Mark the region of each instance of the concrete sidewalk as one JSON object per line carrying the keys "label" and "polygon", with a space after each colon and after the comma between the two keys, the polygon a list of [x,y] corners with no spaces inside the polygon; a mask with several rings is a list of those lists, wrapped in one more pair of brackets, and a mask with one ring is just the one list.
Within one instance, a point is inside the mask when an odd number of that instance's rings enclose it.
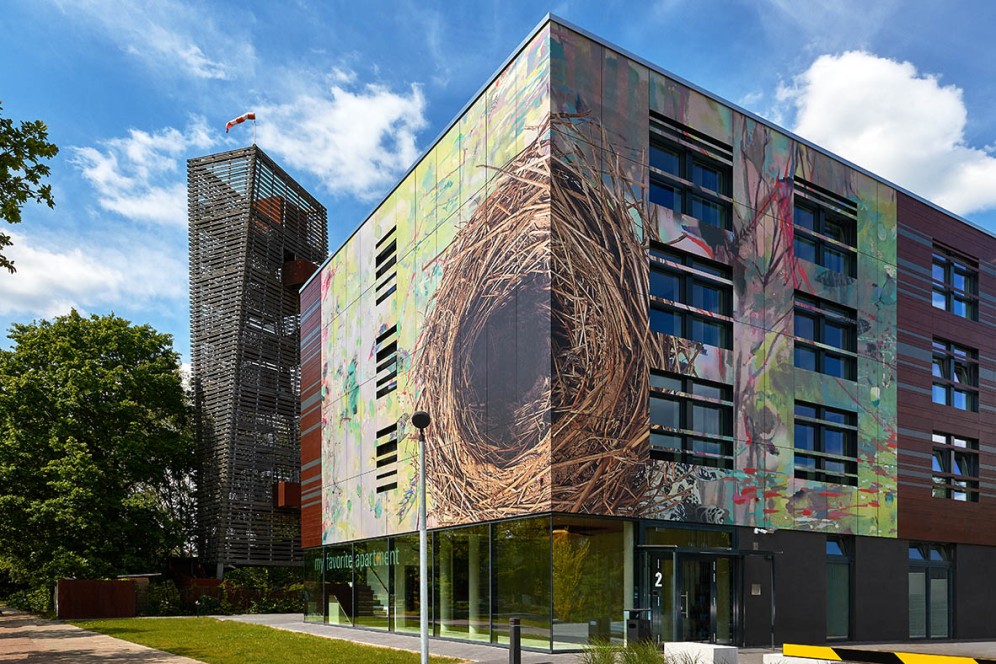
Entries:
{"label": "concrete sidewalk", "polygon": [[[419,652],[420,645],[418,635],[341,627],[327,624],[305,623],[300,614],[265,614],[261,615],[212,616],[219,619],[266,625],[274,628],[310,634],[327,638],[335,638],[370,645]],[[484,664],[508,664],[508,650],[498,646],[434,639],[429,640],[430,654],[463,659]],[[581,661],[581,655],[577,653],[557,654],[523,651],[522,664],[576,664]],[[762,664],[764,655],[781,651],[763,648],[740,649],[738,659],[741,664]]]}
{"label": "concrete sidewalk", "polygon": [[[275,628],[389,648],[419,652],[420,642],[418,635],[358,629],[325,624],[305,623],[301,614],[261,614],[257,615],[211,616],[219,619],[266,625]],[[508,652],[506,648],[488,645],[444,640],[434,638],[429,640],[430,655],[457,658],[485,664],[508,664]],[[579,654],[553,654],[522,651],[522,664],[578,664]]]}
{"label": "concrete sidewalk", "polygon": [[175,655],[81,629],[70,624],[46,620],[4,607],[0,608],[0,662],[20,662],[30,664],[91,664],[95,663],[186,664],[201,664],[196,660]]}

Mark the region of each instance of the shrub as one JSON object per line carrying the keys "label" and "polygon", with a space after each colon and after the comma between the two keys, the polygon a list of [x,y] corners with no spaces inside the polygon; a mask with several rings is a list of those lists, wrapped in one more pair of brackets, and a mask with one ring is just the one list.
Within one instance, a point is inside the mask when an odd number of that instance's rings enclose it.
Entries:
{"label": "shrub", "polygon": [[151,616],[182,615],[180,591],[172,580],[167,580],[163,582],[150,584],[148,588],[147,614]]}
{"label": "shrub", "polygon": [[596,640],[591,643],[584,646],[581,655],[580,660],[581,664],[615,664],[616,660],[616,655],[621,649],[604,640]]}
{"label": "shrub", "polygon": [[43,614],[47,614],[52,613],[54,609],[53,602],[53,594],[52,589],[45,587],[40,587],[32,589],[21,590],[10,593],[7,597],[6,601],[8,605],[14,608],[34,613]]}

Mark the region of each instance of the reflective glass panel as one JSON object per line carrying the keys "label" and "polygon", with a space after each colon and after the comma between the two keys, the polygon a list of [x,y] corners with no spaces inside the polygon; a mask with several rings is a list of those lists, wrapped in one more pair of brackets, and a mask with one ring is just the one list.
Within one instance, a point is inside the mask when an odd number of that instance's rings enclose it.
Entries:
{"label": "reflective glass panel", "polygon": [[724,292],[720,287],[709,284],[697,280],[692,282],[692,299],[691,306],[718,314],[725,314],[726,310]]}
{"label": "reflective glass panel", "polygon": [[551,521],[548,516],[494,523],[492,527],[493,536],[495,593],[492,641],[508,644],[508,618],[517,617],[521,619],[521,641],[523,646],[549,649],[550,645],[551,607]]}
{"label": "reflective glass panel", "polygon": [[652,167],[674,175],[679,175],[679,167],[680,161],[679,156],[676,151],[657,145],[651,145],[650,150],[650,164]]}
{"label": "reflective glass panel", "polygon": [[[399,632],[418,633],[420,629],[419,572],[419,538],[417,534],[393,537],[397,558],[394,568],[394,629]],[[431,565],[432,556],[431,549],[429,552]]]}
{"label": "reflective glass panel", "polygon": [[433,599],[434,635],[445,637],[486,641],[490,640],[490,604],[489,529],[487,525],[439,531],[434,534],[433,563],[434,572]]}
{"label": "reflective glass panel", "polygon": [[794,245],[796,258],[816,263],[816,243],[809,239],[796,234]]}
{"label": "reflective glass panel", "polygon": [[676,400],[652,396],[650,397],[650,421],[652,425],[657,425],[676,429],[681,428],[681,419],[680,415],[681,411],[680,402]]}
{"label": "reflective glass panel", "polygon": [[671,301],[679,302],[682,300],[680,288],[681,281],[678,275],[672,272],[655,269],[652,269],[650,273],[650,295]]}
{"label": "reflective glass panel", "polygon": [[796,336],[812,340],[816,340],[816,322],[814,318],[805,314],[796,313],[794,320],[794,332]]}
{"label": "reflective glass panel", "polygon": [[631,607],[632,598],[625,591],[633,586],[633,579],[625,579],[627,555],[632,556],[632,549],[627,550],[624,534],[624,524],[620,522],[579,517],[554,517],[552,542],[553,608],[553,640],[555,649],[568,648],[575,649],[593,641],[622,642],[624,635],[623,610]]}
{"label": "reflective glass panel", "polygon": [[692,427],[696,432],[708,434],[719,435],[724,433],[722,412],[721,408],[714,405],[692,404]]}
{"label": "reflective glass panel", "polygon": [[676,191],[674,187],[664,185],[651,180],[650,189],[650,200],[654,203],[673,210],[680,210],[681,200],[680,192]]}
{"label": "reflective glass panel", "polygon": [[695,341],[708,345],[720,347],[726,347],[726,341],[725,326],[721,323],[709,321],[696,317],[691,319],[691,331],[690,338]]}
{"label": "reflective glass panel", "polygon": [[725,208],[714,202],[691,194],[689,214],[703,222],[713,225],[723,227],[725,226]]}
{"label": "reflective glass panel", "polygon": [[810,230],[814,230],[815,220],[813,212],[809,209],[798,206],[797,205],[794,209],[794,223]]}
{"label": "reflective glass panel", "polygon": [[808,450],[815,450],[815,428],[813,425],[796,422],[795,426],[794,445],[795,449]]}
{"label": "reflective glass panel", "polygon": [[697,162],[693,162],[692,169],[692,182],[707,189],[718,192],[721,192],[721,174],[719,170],[713,167]]}
{"label": "reflective glass panel", "polygon": [[809,347],[803,346],[796,346],[794,354],[795,360],[795,366],[806,370],[813,371],[817,371],[817,351]]}
{"label": "reflective glass panel", "polygon": [[682,336],[681,321],[681,315],[674,311],[659,309],[651,306],[649,313],[649,324],[652,331],[675,336]]}

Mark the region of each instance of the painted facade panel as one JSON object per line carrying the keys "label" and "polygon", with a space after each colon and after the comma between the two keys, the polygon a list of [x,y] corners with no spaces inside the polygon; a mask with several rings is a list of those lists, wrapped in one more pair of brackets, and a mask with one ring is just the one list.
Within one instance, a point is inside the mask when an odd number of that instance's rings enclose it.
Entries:
{"label": "painted facade panel", "polygon": [[[415,444],[407,413],[431,403],[438,444],[430,446],[430,526],[452,525],[550,511],[895,536],[895,328],[896,194],[862,174],[554,22],[534,37],[323,270],[323,338],[327,416],[325,494],[325,543],[414,530]],[[732,468],[712,468],[649,458],[648,372],[651,368],[729,385],[734,406]],[[648,248],[662,246],[729,266],[732,277],[732,350],[649,331]],[[647,199],[650,111],[728,147],[730,158],[729,231]],[[829,485],[794,477],[794,404],[796,399],[854,410],[858,425],[857,486]],[[857,311],[856,381],[832,379],[795,368],[793,318],[796,290]],[[856,210],[856,278],[796,257],[793,203],[798,178],[841,198]],[[375,244],[394,226],[397,230],[397,292],[379,305],[370,289]],[[377,492],[373,440],[392,421],[398,424],[397,489]],[[397,390],[376,396],[376,337],[397,324]],[[360,425],[361,413],[374,413],[374,431]]]}

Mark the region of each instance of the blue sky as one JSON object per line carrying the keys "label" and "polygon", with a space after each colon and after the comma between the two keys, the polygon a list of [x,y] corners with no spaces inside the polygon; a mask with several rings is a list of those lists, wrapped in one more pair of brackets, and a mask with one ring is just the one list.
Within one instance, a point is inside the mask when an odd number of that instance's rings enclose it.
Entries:
{"label": "blue sky", "polygon": [[5,118],[45,120],[61,152],[51,165],[57,208],[27,207],[21,225],[7,227],[17,243],[6,253],[18,265],[17,275],[0,274],[0,327],[65,313],[71,306],[89,313],[110,312],[174,335],[176,349],[189,361],[186,243],[185,159],[250,143],[249,125],[224,133],[225,121],[249,110],[258,113],[257,142],[329,208],[329,247],[335,250],[547,12],[554,13],[655,64],[782,125],[996,232],[996,48],[991,33],[996,23],[996,3],[989,0],[841,1],[836,2],[679,0],[652,2],[419,1],[233,2],[11,0],[0,9],[0,94]]}

